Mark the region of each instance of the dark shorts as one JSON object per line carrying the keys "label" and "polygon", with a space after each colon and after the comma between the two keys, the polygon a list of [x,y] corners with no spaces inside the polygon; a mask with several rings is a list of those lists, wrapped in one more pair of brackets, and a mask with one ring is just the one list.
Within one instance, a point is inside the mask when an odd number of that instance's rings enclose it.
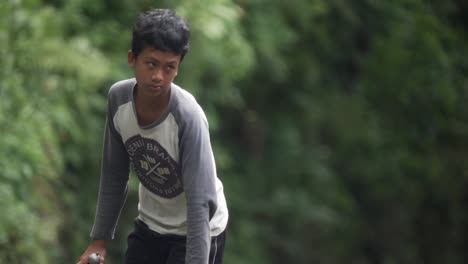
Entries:
{"label": "dark shorts", "polygon": [[[145,223],[138,219],[135,222],[134,230],[128,237],[128,246],[125,258],[125,264],[185,264],[186,236],[170,235],[163,235],[149,229]],[[212,237],[209,258],[209,264],[222,264],[223,260],[225,240],[225,231],[216,237]]]}

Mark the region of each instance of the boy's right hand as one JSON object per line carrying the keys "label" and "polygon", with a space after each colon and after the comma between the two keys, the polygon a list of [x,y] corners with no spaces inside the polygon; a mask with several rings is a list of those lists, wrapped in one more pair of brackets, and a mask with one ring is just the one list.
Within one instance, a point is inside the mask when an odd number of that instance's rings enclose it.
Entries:
{"label": "boy's right hand", "polygon": [[81,256],[77,264],[88,264],[88,256],[93,253],[97,253],[99,255],[100,259],[100,264],[104,264],[105,263],[106,249],[106,241],[104,240],[94,240],[88,247],[85,251]]}

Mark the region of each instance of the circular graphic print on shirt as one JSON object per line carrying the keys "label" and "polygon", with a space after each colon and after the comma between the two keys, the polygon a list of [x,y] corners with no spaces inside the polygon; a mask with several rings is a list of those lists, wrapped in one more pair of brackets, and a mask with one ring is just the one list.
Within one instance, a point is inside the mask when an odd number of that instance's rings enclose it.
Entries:
{"label": "circular graphic print on shirt", "polygon": [[166,198],[171,198],[175,197],[183,192],[183,188],[181,178],[179,166],[162,146],[156,141],[152,139],[142,137],[138,135],[128,139],[125,143],[126,148],[130,158],[131,163],[141,183],[154,194]]}

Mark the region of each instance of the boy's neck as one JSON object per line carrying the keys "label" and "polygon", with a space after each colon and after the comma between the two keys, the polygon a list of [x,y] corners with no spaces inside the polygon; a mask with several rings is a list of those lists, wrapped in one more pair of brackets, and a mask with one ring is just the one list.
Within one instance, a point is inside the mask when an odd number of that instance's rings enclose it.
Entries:
{"label": "boy's neck", "polygon": [[170,95],[170,89],[168,92],[159,96],[149,96],[139,95],[137,91],[135,91],[134,99],[137,118],[139,125],[143,126],[147,126],[161,119],[168,108]]}
{"label": "boy's neck", "polygon": [[155,112],[161,112],[165,111],[168,106],[170,98],[170,90],[166,93],[159,96],[145,96],[138,92],[138,87],[136,87],[134,96],[136,105],[138,110],[142,111]]}

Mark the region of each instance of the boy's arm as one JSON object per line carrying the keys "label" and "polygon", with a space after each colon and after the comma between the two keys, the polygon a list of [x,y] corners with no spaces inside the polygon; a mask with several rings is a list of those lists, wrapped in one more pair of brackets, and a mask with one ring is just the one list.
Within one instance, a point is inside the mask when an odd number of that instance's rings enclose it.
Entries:
{"label": "boy's arm", "polygon": [[208,124],[203,114],[199,116],[192,115],[193,119],[188,122],[185,127],[181,137],[182,170],[184,189],[186,195],[187,205],[187,239],[186,264],[207,264],[211,242],[209,221],[213,216],[217,208],[217,199],[215,185],[215,180],[216,176],[214,159],[209,136]]}
{"label": "boy's arm", "polygon": [[113,126],[112,112],[109,99],[104,138],[101,175],[95,221],[91,235],[94,240],[106,240],[113,239],[119,216],[125,202],[127,196],[129,173],[129,159],[124,145],[120,136]]}

